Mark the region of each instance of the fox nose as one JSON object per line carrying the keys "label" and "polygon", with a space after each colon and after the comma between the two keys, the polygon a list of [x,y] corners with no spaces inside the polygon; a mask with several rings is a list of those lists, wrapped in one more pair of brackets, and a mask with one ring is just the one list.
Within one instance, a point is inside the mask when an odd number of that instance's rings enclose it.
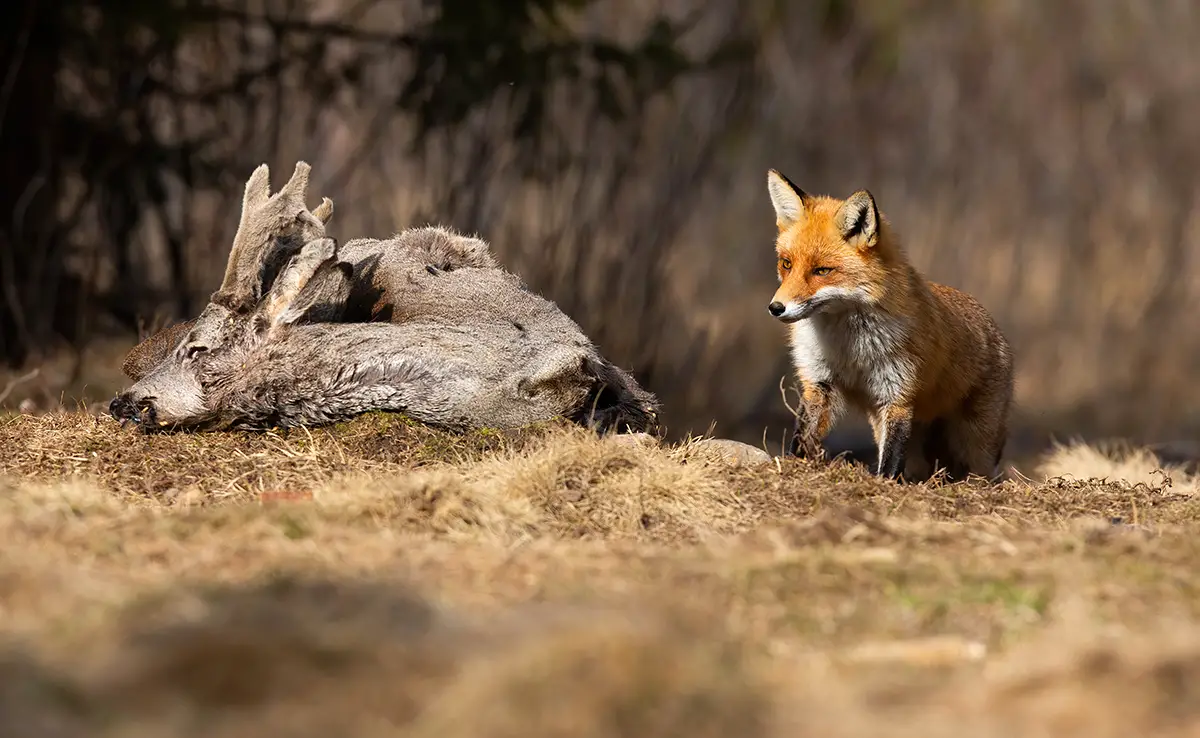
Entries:
{"label": "fox nose", "polygon": [[774,301],[769,304],[768,309],[769,312],[772,316],[777,317],[781,316],[786,310],[786,306],[782,302]]}

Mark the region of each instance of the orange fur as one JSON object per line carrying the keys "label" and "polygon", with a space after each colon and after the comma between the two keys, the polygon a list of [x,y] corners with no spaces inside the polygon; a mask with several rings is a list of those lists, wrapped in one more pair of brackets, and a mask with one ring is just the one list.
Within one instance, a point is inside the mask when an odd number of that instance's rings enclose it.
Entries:
{"label": "orange fur", "polygon": [[780,285],[769,307],[774,316],[792,325],[793,360],[803,389],[805,412],[798,419],[793,451],[810,453],[833,425],[843,402],[863,410],[871,420],[880,449],[879,473],[923,477],[937,462],[957,478],[969,473],[993,477],[1003,449],[1013,382],[1013,359],[1006,339],[985,308],[971,296],[951,287],[928,282],[912,267],[870,192],[861,189],[845,200],[808,195],[773,169],[767,179],[777,218],[777,266]]}

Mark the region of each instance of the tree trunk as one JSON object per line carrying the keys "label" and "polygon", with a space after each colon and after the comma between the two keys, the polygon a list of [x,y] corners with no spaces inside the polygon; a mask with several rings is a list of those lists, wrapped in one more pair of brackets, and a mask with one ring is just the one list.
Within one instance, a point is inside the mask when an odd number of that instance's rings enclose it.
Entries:
{"label": "tree trunk", "polygon": [[60,293],[61,261],[54,220],[59,191],[55,153],[57,114],[55,78],[58,64],[59,20],[58,3],[48,0],[10,0],[5,23],[0,24],[0,123],[0,259],[0,362],[17,366],[53,338],[51,334]]}

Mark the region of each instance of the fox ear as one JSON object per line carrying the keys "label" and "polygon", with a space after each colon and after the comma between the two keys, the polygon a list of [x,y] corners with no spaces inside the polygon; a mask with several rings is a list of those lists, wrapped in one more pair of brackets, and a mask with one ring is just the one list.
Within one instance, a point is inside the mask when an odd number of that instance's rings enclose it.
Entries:
{"label": "fox ear", "polygon": [[852,194],[843,204],[835,217],[835,222],[845,240],[861,249],[867,249],[875,246],[878,240],[879,215],[875,199],[868,190],[863,189]]}
{"label": "fox ear", "polygon": [[777,225],[780,231],[786,230],[800,220],[809,199],[809,195],[799,188],[786,177],[775,169],[771,169],[768,173],[768,189],[776,215]]}

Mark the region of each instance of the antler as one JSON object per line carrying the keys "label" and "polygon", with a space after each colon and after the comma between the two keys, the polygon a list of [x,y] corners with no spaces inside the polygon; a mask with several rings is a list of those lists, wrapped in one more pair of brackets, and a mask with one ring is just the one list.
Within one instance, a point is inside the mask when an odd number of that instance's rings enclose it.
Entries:
{"label": "antler", "polygon": [[333,203],[328,197],[312,212],[308,211],[305,200],[311,166],[300,160],[286,185],[274,195],[270,195],[269,168],[265,163],[256,168],[246,183],[240,220],[221,285],[210,300],[236,312],[250,310],[260,298],[260,270],[267,248],[278,239],[296,235],[300,243],[325,237],[325,225],[333,214]]}

